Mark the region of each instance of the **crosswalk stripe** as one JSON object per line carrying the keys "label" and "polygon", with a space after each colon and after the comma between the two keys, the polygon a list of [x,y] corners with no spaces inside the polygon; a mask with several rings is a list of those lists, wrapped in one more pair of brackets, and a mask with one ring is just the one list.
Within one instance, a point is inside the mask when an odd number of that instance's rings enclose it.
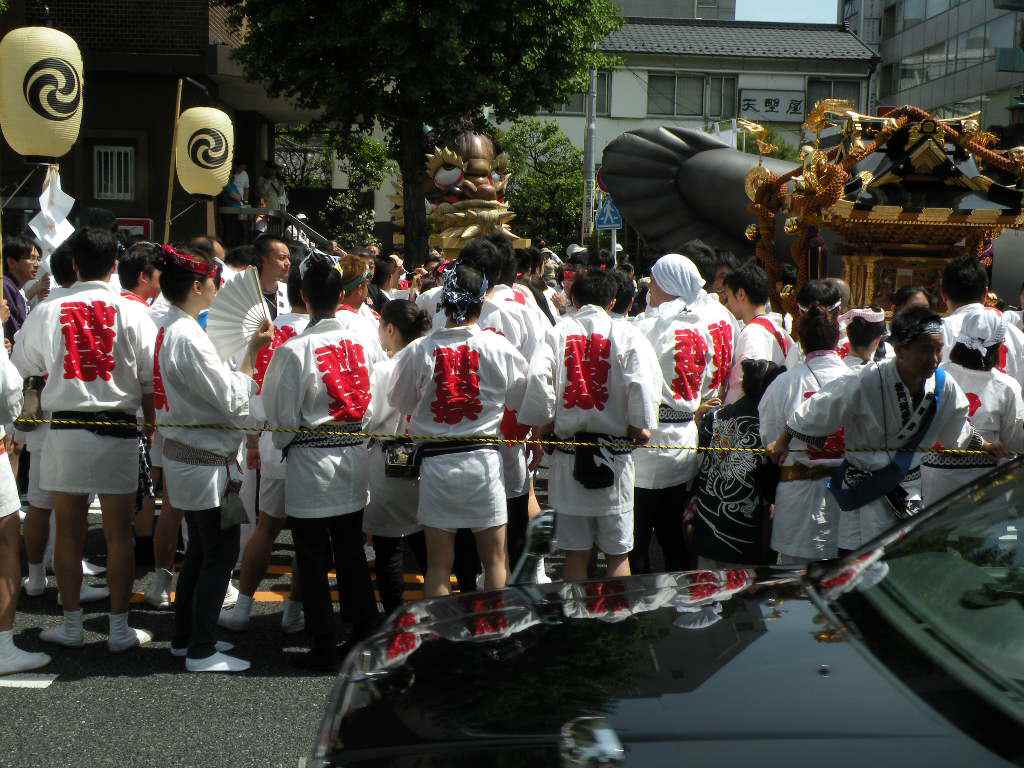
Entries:
{"label": "crosswalk stripe", "polygon": [[19,688],[42,689],[48,688],[57,678],[58,674],[50,674],[29,672],[10,675],[0,676],[0,688]]}

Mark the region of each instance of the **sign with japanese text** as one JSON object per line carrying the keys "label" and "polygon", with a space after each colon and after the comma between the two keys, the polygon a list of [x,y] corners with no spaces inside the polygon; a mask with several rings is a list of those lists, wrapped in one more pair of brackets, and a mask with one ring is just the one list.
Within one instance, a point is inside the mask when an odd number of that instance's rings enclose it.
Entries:
{"label": "sign with japanese text", "polygon": [[758,122],[803,122],[805,114],[805,93],[800,91],[753,90],[742,89],[740,93],[739,117]]}

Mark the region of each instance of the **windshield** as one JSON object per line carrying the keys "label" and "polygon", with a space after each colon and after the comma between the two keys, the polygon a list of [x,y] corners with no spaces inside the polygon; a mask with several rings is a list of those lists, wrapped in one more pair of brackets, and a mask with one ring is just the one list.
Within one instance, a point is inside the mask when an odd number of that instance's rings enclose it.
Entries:
{"label": "windshield", "polygon": [[1024,529],[1024,467],[1017,463],[1005,472],[983,480],[941,503],[937,513],[915,527],[905,538],[886,548],[884,560],[876,565],[874,578],[864,579],[862,593],[905,637],[952,675],[1017,720],[1024,720],[1024,544],[1018,537]]}

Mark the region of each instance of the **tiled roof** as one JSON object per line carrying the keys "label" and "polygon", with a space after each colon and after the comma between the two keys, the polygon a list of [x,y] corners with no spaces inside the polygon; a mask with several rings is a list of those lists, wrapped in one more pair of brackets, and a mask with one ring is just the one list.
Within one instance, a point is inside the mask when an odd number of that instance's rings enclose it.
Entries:
{"label": "tiled roof", "polygon": [[852,32],[838,24],[802,24],[792,23],[628,18],[624,26],[607,37],[601,49],[609,53],[639,53],[702,56],[720,56],[846,60],[870,60],[877,55]]}

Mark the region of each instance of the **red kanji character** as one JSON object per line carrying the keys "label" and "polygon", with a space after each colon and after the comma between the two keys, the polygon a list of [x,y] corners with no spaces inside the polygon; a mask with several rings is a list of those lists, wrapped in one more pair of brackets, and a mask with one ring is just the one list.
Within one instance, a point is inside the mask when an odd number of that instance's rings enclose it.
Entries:
{"label": "red kanji character", "polygon": [[434,352],[435,357],[434,378],[436,389],[436,397],[430,406],[436,423],[457,424],[465,418],[475,421],[482,411],[482,405],[479,396],[480,392],[479,369],[479,353],[465,344],[452,348],[438,347]]}
{"label": "red kanji character", "polygon": [[509,409],[506,406],[500,427],[501,434],[508,440],[524,441],[530,432],[530,427],[521,425],[517,419],[517,411]]}
{"label": "red kanji character", "polygon": [[707,346],[700,334],[691,329],[675,330],[675,377],[672,382],[673,396],[678,400],[692,401],[700,397],[703,377],[707,362]]}
{"label": "red kanji character", "polygon": [[154,406],[156,410],[168,410],[168,405],[166,393],[160,370],[159,360],[159,356],[164,340],[166,328],[160,328],[155,342],[154,363],[153,368]]}
{"label": "red kanji character", "polygon": [[728,381],[731,371],[733,355],[733,330],[730,324],[723,320],[708,326],[708,331],[713,341],[714,351],[713,359],[714,371],[711,387],[718,388]]}
{"label": "red kanji character", "polygon": [[1000,345],[997,367],[999,371],[1005,373],[1007,365],[1008,349],[1005,343]]}
{"label": "red kanji character", "polygon": [[315,350],[318,370],[323,373],[322,380],[331,399],[329,406],[329,413],[335,421],[360,422],[363,418],[371,399],[369,373],[366,366],[364,350],[362,346],[347,339],[341,339],[339,344],[320,347]]}
{"label": "red kanji character", "polygon": [[275,329],[274,337],[271,344],[261,349],[256,357],[254,365],[254,373],[253,378],[257,382],[259,391],[262,391],[263,382],[274,352],[278,348],[291,338],[295,337],[297,334],[294,328],[288,325]]}
{"label": "red kanji character", "polygon": [[565,361],[567,380],[564,396],[564,404],[566,409],[578,407],[584,410],[594,409],[603,410],[608,397],[607,381],[610,365],[607,361],[610,353],[610,340],[598,334],[593,334],[589,337],[578,335],[571,335],[566,338]]}
{"label": "red kanji character", "polygon": [[[835,459],[843,458],[845,451],[845,432],[844,428],[840,428],[839,430],[826,438],[824,445],[820,448],[808,446],[807,455],[812,460]],[[803,397],[804,400],[808,399],[813,396],[816,392],[804,392]]]}
{"label": "red kanji character", "polygon": [[117,363],[112,354],[116,333],[114,324],[117,313],[116,308],[101,301],[94,301],[88,304],[84,302],[68,302],[61,305],[60,321],[66,350],[64,361],[64,378],[93,381],[99,378],[108,382]]}
{"label": "red kanji character", "polygon": [[969,416],[972,418],[981,406],[981,399],[976,393],[966,393],[966,397],[969,403]]}
{"label": "red kanji character", "polygon": [[838,356],[842,359],[844,359],[849,355],[852,350],[851,342],[847,341],[842,344],[838,346],[837,351]]}

